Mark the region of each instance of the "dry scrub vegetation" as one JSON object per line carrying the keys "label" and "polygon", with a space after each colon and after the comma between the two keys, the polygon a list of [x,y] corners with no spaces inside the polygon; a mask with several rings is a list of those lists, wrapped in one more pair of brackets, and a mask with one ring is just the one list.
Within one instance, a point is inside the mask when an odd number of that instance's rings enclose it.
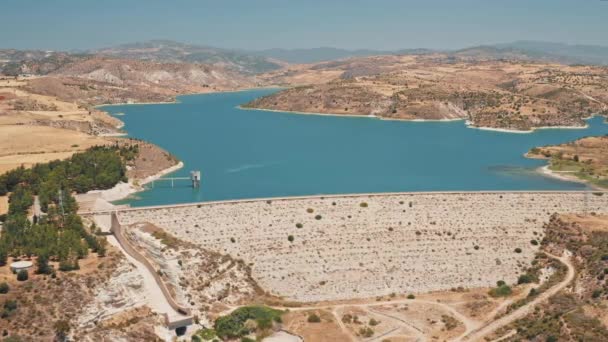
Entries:
{"label": "dry scrub vegetation", "polygon": [[601,136],[597,137],[588,137],[556,146],[547,146],[534,148],[527,155],[532,158],[541,158],[550,160],[549,169],[564,177],[572,176],[576,178],[590,183],[598,187],[604,188],[608,188],[608,136]]}
{"label": "dry scrub vegetation", "polygon": [[392,119],[466,119],[474,126],[524,130],[545,126],[584,126],[583,119],[597,113],[608,114],[606,91],[608,87],[608,71],[603,67],[576,66],[518,61],[485,61],[462,59],[438,54],[421,56],[380,56],[319,63],[314,65],[298,66],[265,75],[269,82],[300,86],[282,91],[253,101],[245,107],[299,112],[362,115],[372,115]]}

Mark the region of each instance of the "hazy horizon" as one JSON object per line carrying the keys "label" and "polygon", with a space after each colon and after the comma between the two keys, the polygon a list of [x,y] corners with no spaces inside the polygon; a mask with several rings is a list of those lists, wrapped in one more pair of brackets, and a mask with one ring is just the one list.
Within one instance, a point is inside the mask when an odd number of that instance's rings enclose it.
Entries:
{"label": "hazy horizon", "polygon": [[298,1],[262,0],[254,2],[244,0],[223,2],[186,0],[167,2],[156,0],[85,2],[70,0],[45,1],[22,0],[4,4],[0,17],[0,48],[55,50],[87,50],[152,40],[169,40],[228,49],[261,50],[274,48],[291,49],[328,47],[346,49],[394,50],[416,48],[450,50],[472,46],[497,44],[523,40],[563,43],[573,45],[591,45],[608,46],[607,1],[593,0],[576,1],[553,0],[494,2],[479,0],[450,1],[446,0],[414,1],[381,0],[375,1]]}

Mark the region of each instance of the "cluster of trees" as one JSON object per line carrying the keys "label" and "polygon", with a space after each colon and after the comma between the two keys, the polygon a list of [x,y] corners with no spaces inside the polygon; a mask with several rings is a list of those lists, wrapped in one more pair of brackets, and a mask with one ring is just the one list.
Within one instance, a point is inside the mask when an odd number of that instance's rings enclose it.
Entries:
{"label": "cluster of trees", "polygon": [[[137,145],[124,147],[94,147],[84,152],[75,154],[68,160],[39,164],[30,169],[20,168],[8,172],[0,176],[0,196],[9,193],[9,210],[7,215],[1,218],[4,222],[0,242],[0,265],[6,264],[8,256],[21,257],[37,256],[37,272],[47,274],[53,271],[49,264],[50,259],[59,261],[59,269],[63,271],[78,269],[78,260],[86,256],[90,250],[101,255],[105,254],[105,240],[94,235],[95,227],[86,228],[77,213],[77,204],[72,192],[82,193],[90,190],[111,188],[119,182],[126,180],[126,162],[134,158],[138,152]],[[41,210],[44,214],[29,221],[28,214],[37,194]]]}
{"label": "cluster of trees", "polygon": [[70,189],[80,194],[93,189],[108,189],[121,181],[126,181],[126,162],[134,159],[139,152],[138,145],[131,145],[122,147],[114,146],[98,146],[81,153],[74,154],[70,159],[62,161],[58,160],[47,163],[39,164],[30,169],[18,168],[8,172],[0,176],[0,196],[14,191],[18,185],[23,184],[27,185],[47,202],[57,189]]}
{"label": "cluster of trees", "polygon": [[[274,323],[281,323],[281,316],[285,313],[282,311],[263,306],[257,306],[246,306],[239,308],[228,315],[220,317],[215,321],[214,328],[216,335],[222,339],[234,339],[243,337],[253,332],[266,330],[272,328]],[[255,327],[246,324],[248,320],[255,321]]]}

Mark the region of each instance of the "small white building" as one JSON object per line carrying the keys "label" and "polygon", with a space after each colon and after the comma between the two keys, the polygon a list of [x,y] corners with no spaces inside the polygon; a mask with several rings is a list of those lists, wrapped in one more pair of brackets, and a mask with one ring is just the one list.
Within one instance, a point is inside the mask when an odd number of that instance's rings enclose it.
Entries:
{"label": "small white building", "polygon": [[34,264],[30,261],[19,261],[11,263],[10,267],[11,269],[14,273],[17,273],[22,270],[26,270],[30,269],[33,265]]}

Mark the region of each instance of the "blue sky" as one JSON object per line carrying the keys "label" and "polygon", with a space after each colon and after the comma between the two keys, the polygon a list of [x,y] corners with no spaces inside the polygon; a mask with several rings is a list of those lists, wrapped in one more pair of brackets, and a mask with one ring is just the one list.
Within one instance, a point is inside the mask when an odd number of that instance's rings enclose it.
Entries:
{"label": "blue sky", "polygon": [[0,48],[81,49],[110,46],[115,44],[156,39],[166,39],[222,47],[250,49],[261,49],[274,47],[297,48],[328,46],[346,48],[392,49],[421,47],[430,48],[459,48],[473,45],[506,42],[518,40],[538,40],[585,44],[608,45],[608,1],[596,0],[385,0],[364,1],[360,0],[213,0],[4,0],[0,8]]}

